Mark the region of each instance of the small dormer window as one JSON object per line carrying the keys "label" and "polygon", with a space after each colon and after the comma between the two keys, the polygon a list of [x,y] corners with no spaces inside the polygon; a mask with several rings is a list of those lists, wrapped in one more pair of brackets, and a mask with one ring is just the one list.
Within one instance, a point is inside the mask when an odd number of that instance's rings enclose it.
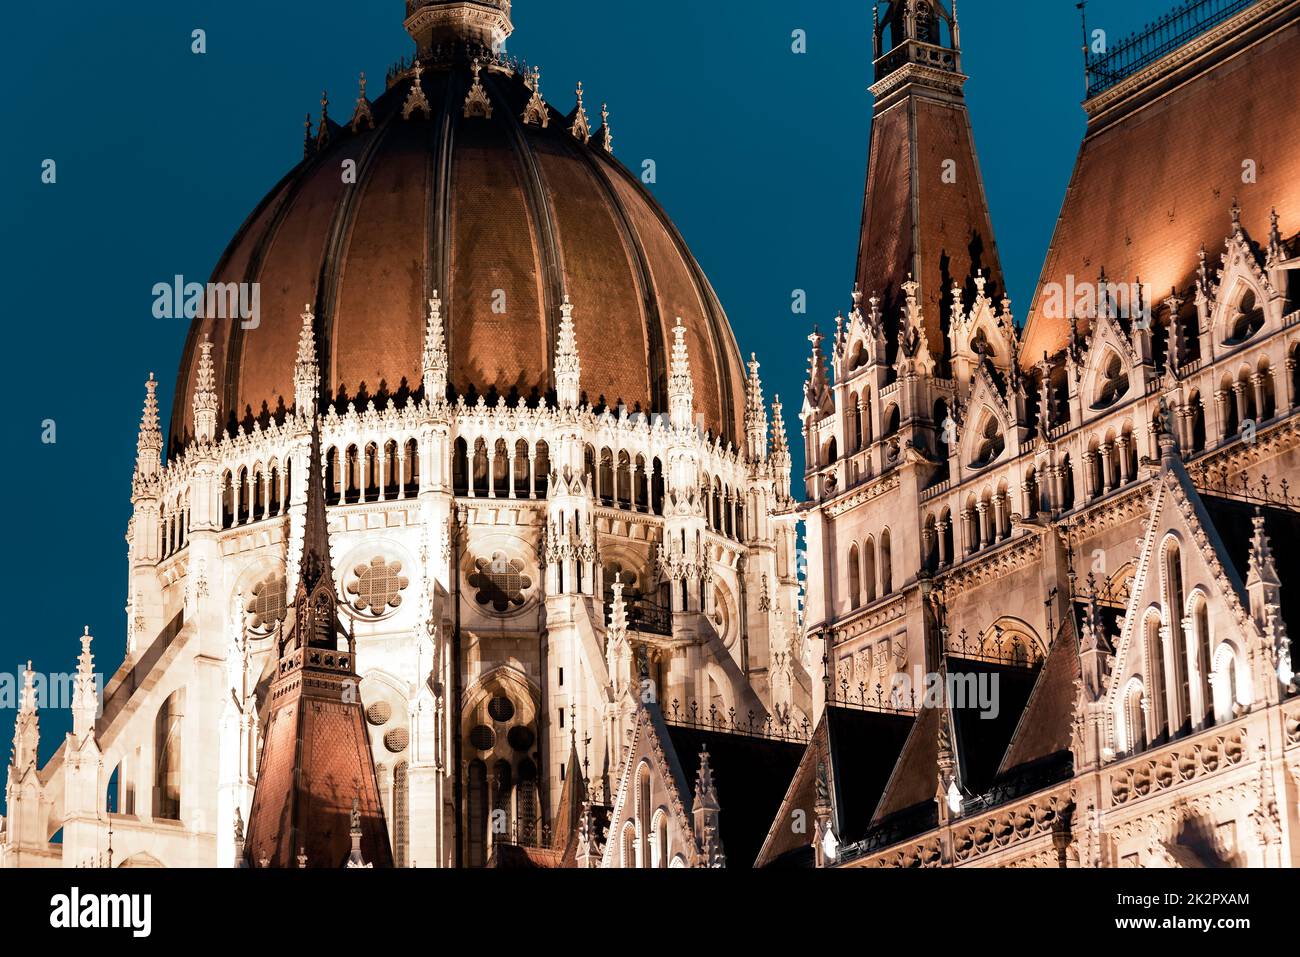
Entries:
{"label": "small dormer window", "polygon": [[1103,367],[1096,401],[1094,407],[1099,409],[1108,407],[1114,404],[1128,392],[1129,386],[1129,378],[1119,354],[1112,352],[1107,357]]}
{"label": "small dormer window", "polygon": [[1243,342],[1255,335],[1264,325],[1264,311],[1258,304],[1253,290],[1247,289],[1238,301],[1237,305],[1229,320],[1229,337],[1226,341],[1227,344],[1235,344]]}

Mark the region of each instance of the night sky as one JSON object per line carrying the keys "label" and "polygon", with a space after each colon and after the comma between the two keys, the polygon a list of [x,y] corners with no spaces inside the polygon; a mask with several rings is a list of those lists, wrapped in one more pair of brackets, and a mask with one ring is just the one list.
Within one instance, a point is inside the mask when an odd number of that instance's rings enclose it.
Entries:
{"label": "night sky", "polygon": [[[0,687],[6,696],[28,656],[40,672],[72,671],[83,624],[96,636],[97,668],[109,677],[121,661],[125,643],[126,527],[137,429],[147,374],[158,375],[164,431],[186,323],[152,316],[152,287],[178,274],[204,282],[227,242],[264,193],[301,158],[303,119],[328,88],[336,121],[350,117],[360,70],[367,71],[374,97],[390,64],[410,51],[400,0],[139,0],[122,4],[8,3],[0,57],[6,94],[5,147],[0,153],[0,212],[5,318],[4,381],[14,402],[5,420],[8,583],[15,589],[0,644]],[[607,0],[516,0],[510,51],[543,68],[543,93],[563,113],[572,108],[575,83],[583,80],[589,105],[609,101],[617,157],[636,170],[647,157],[658,165],[654,192],[681,230],[720,295],[745,354],[758,352],[767,394],[782,393],[797,454],[797,413],[811,327],[849,309],[869,133],[870,7],[868,0],[741,0],[611,3]],[[1018,318],[1030,300],[1083,132],[1081,28],[1074,0],[961,0],[960,9],[968,99],[1001,258]],[[1167,10],[1173,0],[1090,0],[1088,23],[1116,40]],[[42,761],[57,747],[71,723],[67,711],[42,713]],[[791,314],[792,292],[806,290],[808,315]],[[57,184],[41,184],[42,161],[57,161]],[[207,54],[191,54],[193,29],[207,32]],[[9,740],[14,712],[0,707],[0,734]],[[807,54],[790,51],[796,28],[807,33]],[[56,443],[41,442],[44,421],[55,420]]]}

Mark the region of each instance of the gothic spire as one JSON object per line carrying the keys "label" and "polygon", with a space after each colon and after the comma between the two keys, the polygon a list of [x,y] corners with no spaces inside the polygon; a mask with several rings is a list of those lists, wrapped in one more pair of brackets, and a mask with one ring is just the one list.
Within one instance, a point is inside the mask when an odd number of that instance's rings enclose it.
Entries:
{"label": "gothic spire", "polygon": [[209,443],[214,440],[217,426],[218,403],[214,365],[212,358],[213,345],[209,337],[205,335],[201,350],[192,402],[195,438],[199,443]]}
{"label": "gothic spire", "polygon": [[575,110],[574,119],[570,131],[573,136],[585,143],[589,141],[591,134],[589,120],[585,109],[583,84],[579,82],[576,90],[577,104]]}
{"label": "gothic spire", "polygon": [[81,653],[78,659],[78,665],[74,680],[72,703],[73,723],[73,733],[76,738],[81,739],[94,732],[94,724],[99,708],[97,683],[94,671],[94,657],[91,651],[92,636],[87,625],[81,638]]}
{"label": "gothic spire", "polygon": [[693,400],[694,396],[694,388],[690,370],[688,350],[685,339],[685,328],[679,316],[674,331],[669,388],[670,421],[675,428],[690,428],[694,418]]}
{"label": "gothic spire", "polygon": [[561,321],[555,358],[555,374],[557,398],[561,408],[577,408],[580,400],[580,375],[581,369],[573,317],[573,307],[567,294],[561,306]]}
{"label": "gothic spire", "polygon": [[20,774],[36,762],[39,742],[39,719],[37,697],[34,686],[35,675],[29,660],[23,674],[23,685],[20,693],[19,706],[16,718],[11,761],[11,774]]}
{"label": "gothic spire", "polygon": [[137,457],[135,477],[137,483],[153,479],[158,473],[160,466],[160,456],[163,440],[160,428],[158,406],[156,394],[157,382],[152,371],[146,383],[146,393],[137,441]]}
{"label": "gothic spire", "polygon": [[448,383],[447,379],[449,364],[445,341],[443,320],[441,316],[441,301],[435,289],[432,298],[428,300],[429,310],[422,361],[425,396],[427,402],[434,403],[445,401]]}
{"label": "gothic spire", "polygon": [[295,413],[300,420],[314,419],[320,388],[320,374],[315,342],[314,317],[312,305],[306,304],[302,319],[294,378]]}
{"label": "gothic spire", "polygon": [[366,73],[361,72],[359,79],[359,93],[350,126],[353,133],[360,131],[362,123],[366,123],[371,130],[375,129],[374,119],[366,93],[367,85]]}
{"label": "gothic spire", "polygon": [[746,387],[746,405],[745,422],[748,445],[748,455],[752,462],[761,462],[767,458],[767,419],[762,390],[762,384],[759,376],[760,366],[755,354],[751,353],[751,358],[748,364],[748,373]]}
{"label": "gothic spire", "polygon": [[311,447],[307,477],[307,498],[302,555],[299,572],[300,592],[312,593],[319,586],[328,590],[329,595],[337,602],[337,596],[334,590],[328,531],[328,522],[325,500],[319,423],[313,418],[311,437]]}

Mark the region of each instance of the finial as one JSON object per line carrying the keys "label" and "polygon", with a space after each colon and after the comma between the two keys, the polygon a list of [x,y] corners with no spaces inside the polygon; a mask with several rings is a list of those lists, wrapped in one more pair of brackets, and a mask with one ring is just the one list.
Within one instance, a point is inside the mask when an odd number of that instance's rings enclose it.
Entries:
{"label": "finial", "polygon": [[540,69],[535,67],[532,74],[532,94],[523,113],[523,122],[527,125],[536,125],[546,129],[549,124],[549,112],[544,100],[541,95],[540,86]]}
{"label": "finial", "polygon": [[359,79],[359,92],[350,126],[353,133],[358,132],[363,122],[372,130],[376,127],[366,93],[367,83],[366,74],[361,71]]}
{"label": "finial", "polygon": [[1241,216],[1242,210],[1237,197],[1234,197],[1231,209],[1232,224],[1235,232],[1241,228]]}
{"label": "finial", "polygon": [[311,113],[307,113],[304,124],[304,158],[308,157],[312,154],[314,145],[314,139],[312,133]]}
{"label": "finial", "polygon": [[429,310],[426,327],[426,333],[422,363],[426,401],[433,403],[445,402],[447,389],[447,376],[449,364],[446,350],[440,299],[438,291],[434,289],[432,297],[428,301]]}
{"label": "finial", "polygon": [[402,110],[402,118],[407,121],[415,111],[419,110],[428,118],[432,118],[432,111],[424,92],[422,84],[422,65],[417,56],[413,69],[414,75],[409,93]]}
{"label": "finial", "polygon": [[480,79],[481,70],[480,61],[476,58],[472,61],[471,70],[474,78],[467,94],[463,109],[464,118],[480,117],[489,120],[493,114],[493,108]]}
{"label": "finial", "polygon": [[309,303],[304,305],[294,377],[295,389],[295,413],[301,419],[314,417],[320,389],[320,376],[315,343],[315,318],[312,305]]}
{"label": "finial", "polygon": [[577,408],[580,398],[580,388],[581,366],[573,316],[574,307],[566,293],[561,306],[561,321],[555,359],[555,377],[557,398],[561,408]]}
{"label": "finial", "polygon": [[575,118],[570,131],[573,136],[585,143],[590,140],[590,131],[588,118],[585,110],[583,84],[579,80],[576,91],[577,103],[575,111]]}
{"label": "finial", "polygon": [[317,150],[323,149],[328,144],[330,133],[330,122],[328,116],[328,107],[329,103],[327,91],[322,91],[320,105],[321,103],[321,120],[318,128],[317,139]]}

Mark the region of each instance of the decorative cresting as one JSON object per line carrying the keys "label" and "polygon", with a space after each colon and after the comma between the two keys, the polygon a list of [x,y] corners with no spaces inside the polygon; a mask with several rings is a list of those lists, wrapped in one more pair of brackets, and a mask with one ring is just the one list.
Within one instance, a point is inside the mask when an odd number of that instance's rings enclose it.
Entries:
{"label": "decorative cresting", "polygon": [[445,43],[468,43],[496,50],[500,49],[513,31],[510,0],[407,0],[405,28],[415,41],[420,55],[427,55],[435,46]]}

